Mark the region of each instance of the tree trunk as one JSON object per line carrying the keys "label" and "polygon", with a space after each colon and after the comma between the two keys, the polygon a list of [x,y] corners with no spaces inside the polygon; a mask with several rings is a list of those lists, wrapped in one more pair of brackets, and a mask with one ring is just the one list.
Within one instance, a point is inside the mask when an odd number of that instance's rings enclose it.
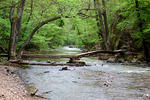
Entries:
{"label": "tree trunk", "polygon": [[103,15],[104,19],[105,31],[106,41],[107,45],[106,49],[109,50],[110,48],[110,43],[109,34],[109,30],[107,20],[107,14],[105,4],[105,0],[102,0],[103,8]]}
{"label": "tree trunk", "polygon": [[98,18],[97,9],[97,5],[96,0],[94,0],[94,9],[96,9],[95,14],[96,14],[96,18],[98,30],[98,35],[99,39],[101,37],[103,37],[102,34],[101,28],[100,27],[100,23]]}
{"label": "tree trunk", "polygon": [[10,37],[9,44],[9,49],[8,53],[9,57],[8,55],[8,60],[15,59],[16,53],[16,19],[14,17],[14,13],[15,7],[13,7],[15,6],[11,7],[10,15],[11,29]]}
{"label": "tree trunk", "polygon": [[35,33],[44,25],[50,22],[61,18],[60,16],[52,18],[51,18],[40,23],[36,26],[30,34],[29,36],[19,50],[17,54],[17,58],[20,59],[21,59],[21,57],[25,48],[32,38]]}
{"label": "tree trunk", "polygon": [[100,3],[99,0],[94,0],[94,1],[96,5],[98,16],[99,23],[100,27],[99,25],[99,32],[101,29],[101,32],[102,36],[101,34],[105,47],[104,49],[108,50],[109,48],[109,44],[108,46],[107,40],[105,28],[103,21],[103,15],[100,7]]}
{"label": "tree trunk", "polygon": [[12,5],[10,12],[10,17],[11,29],[10,38],[9,45],[8,60],[16,60],[16,48],[18,40],[18,37],[20,33],[21,23],[22,16],[25,3],[25,0],[21,0],[21,1],[17,9],[17,13],[16,17],[14,13],[15,11],[15,7],[13,3],[13,7]]}
{"label": "tree trunk", "polygon": [[[24,33],[26,33],[26,30],[30,20],[33,12],[33,0],[31,0],[30,9],[30,13],[28,18],[24,29],[23,30]],[[24,36],[25,35],[21,36],[24,37]]]}

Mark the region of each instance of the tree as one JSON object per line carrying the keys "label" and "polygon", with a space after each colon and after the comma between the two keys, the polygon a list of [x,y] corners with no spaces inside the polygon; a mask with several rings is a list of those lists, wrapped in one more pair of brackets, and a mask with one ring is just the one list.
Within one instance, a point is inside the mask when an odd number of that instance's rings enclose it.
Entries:
{"label": "tree", "polygon": [[15,60],[16,58],[16,48],[18,40],[18,37],[20,33],[21,26],[21,22],[24,8],[25,4],[25,1],[27,0],[21,0],[17,8],[17,15],[15,15],[15,5],[13,1],[12,4],[10,12],[10,16],[11,30],[10,38],[9,47],[8,60]]}
{"label": "tree", "polygon": [[[13,60],[20,59],[23,52],[25,48],[30,41],[34,34],[43,26],[48,23],[61,18],[61,16],[56,17],[52,18],[47,18],[48,15],[45,15],[44,12],[45,10],[45,12],[49,11],[49,8],[45,7],[47,8],[44,8],[44,10],[42,10],[41,14],[42,18],[44,15],[44,17],[46,16],[47,19],[46,20],[39,23],[38,24],[33,30],[26,40],[22,45],[19,50],[17,54],[16,52],[17,44],[19,35],[20,35],[21,24],[21,20],[23,15],[23,12],[25,4],[25,0],[21,0],[17,8],[18,8],[17,11],[17,16],[16,18],[14,14],[15,10],[15,7],[13,3],[12,2],[12,6],[11,9],[10,14],[11,30],[9,50],[9,60]],[[30,14],[28,18],[23,32],[25,32],[26,29],[32,15],[33,11],[33,0],[31,0],[31,9]],[[65,9],[67,8],[62,8],[63,6],[61,7],[60,3],[56,1],[54,1],[54,5],[55,4],[57,5],[58,3],[58,12],[56,13],[60,13],[62,14],[64,9]],[[46,4],[46,2],[43,3]],[[64,1],[59,1],[62,2]],[[72,2],[74,2],[73,0]],[[68,1],[67,3],[69,3]],[[40,4],[41,6],[41,3]]]}
{"label": "tree", "polygon": [[[105,50],[114,49],[121,49],[125,47],[129,50],[139,52],[141,52],[137,50],[145,51],[145,57],[149,59],[150,49],[150,40],[149,34],[150,32],[150,19],[149,21],[150,13],[149,15],[150,9],[149,5],[150,3],[148,0],[126,0],[128,1],[120,0],[42,0],[44,1],[39,0],[33,1],[35,0],[2,0],[0,5],[0,40],[1,38],[0,44],[2,51],[9,51],[9,60],[15,60],[20,59],[22,54],[24,50],[35,49],[45,49],[49,47],[52,48],[64,45],[71,45],[69,44],[77,45],[84,48],[91,50],[92,49],[107,49]],[[9,48],[7,47],[9,43]]]}
{"label": "tree", "polygon": [[62,18],[59,16],[57,17],[51,18],[44,21],[38,24],[38,26],[34,28],[34,29],[31,33],[27,39],[24,43],[19,50],[17,54],[17,57],[20,59],[22,55],[25,48],[30,41],[33,36],[35,33],[36,32],[37,32],[39,28],[40,28],[44,25],[48,23],[56,20]]}
{"label": "tree", "polygon": [[109,31],[107,21],[107,17],[105,5],[105,1],[103,0],[102,1],[103,6],[103,10],[102,11],[100,7],[101,7],[99,0],[94,0],[94,5],[97,10],[98,18],[96,19],[100,22],[97,23],[99,30],[99,32],[98,33],[102,35],[100,36],[102,36],[105,47],[106,50],[109,50],[110,47],[109,42]]}
{"label": "tree", "polygon": [[143,24],[144,20],[142,20],[141,13],[140,12],[141,8],[139,6],[139,1],[137,0],[135,0],[135,5],[137,14],[137,18],[138,24],[137,22],[139,29],[141,35],[142,35],[141,39],[142,37],[142,41],[144,52],[144,54],[146,58],[147,63],[148,62],[150,62],[150,58],[149,49],[148,49],[146,40],[143,30],[144,32],[144,27],[143,26],[144,22]]}

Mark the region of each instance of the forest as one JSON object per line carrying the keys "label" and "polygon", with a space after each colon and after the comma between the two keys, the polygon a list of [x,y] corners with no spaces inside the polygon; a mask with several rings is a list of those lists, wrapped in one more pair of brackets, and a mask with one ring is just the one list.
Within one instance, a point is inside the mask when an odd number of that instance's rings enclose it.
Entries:
{"label": "forest", "polygon": [[150,0],[0,0],[0,100],[150,100],[150,48]]}
{"label": "forest", "polygon": [[62,46],[69,45],[75,45],[81,48],[84,48],[89,51],[98,49],[105,50],[113,50],[124,49],[129,52],[133,52],[140,56],[140,60],[141,59],[148,62],[150,61],[150,6],[149,8],[150,0],[89,0],[35,0],[1,0],[0,3],[0,51],[9,54],[9,59],[15,59],[20,58],[24,50],[35,50],[55,48]]}

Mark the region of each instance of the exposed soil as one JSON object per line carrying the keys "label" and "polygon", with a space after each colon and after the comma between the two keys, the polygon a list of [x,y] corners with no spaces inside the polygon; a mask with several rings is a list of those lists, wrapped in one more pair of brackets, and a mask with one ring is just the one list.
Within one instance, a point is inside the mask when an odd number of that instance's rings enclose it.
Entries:
{"label": "exposed soil", "polygon": [[25,88],[25,86],[23,82],[20,78],[18,74],[17,75],[17,70],[18,68],[10,66],[6,66],[0,65],[0,100],[34,100],[34,98],[30,97],[27,92]]}

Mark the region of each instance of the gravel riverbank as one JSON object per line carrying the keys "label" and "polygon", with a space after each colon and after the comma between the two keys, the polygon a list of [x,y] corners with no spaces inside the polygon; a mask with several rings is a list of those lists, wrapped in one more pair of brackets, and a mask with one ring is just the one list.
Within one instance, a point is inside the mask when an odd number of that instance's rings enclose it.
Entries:
{"label": "gravel riverbank", "polygon": [[25,86],[21,79],[17,73],[18,68],[10,66],[8,66],[0,65],[0,100],[34,100],[33,98],[29,96],[25,88]]}

